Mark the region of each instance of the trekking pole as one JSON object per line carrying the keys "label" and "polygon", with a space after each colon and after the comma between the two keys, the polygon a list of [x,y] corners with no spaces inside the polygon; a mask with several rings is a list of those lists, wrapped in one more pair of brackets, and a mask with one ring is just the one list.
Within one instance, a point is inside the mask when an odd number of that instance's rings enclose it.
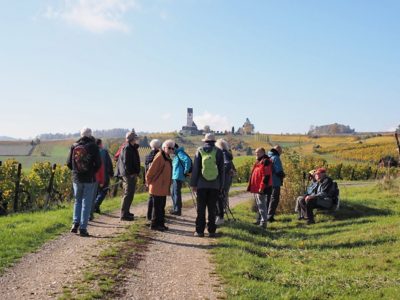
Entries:
{"label": "trekking pole", "polygon": [[226,215],[229,221],[229,214],[230,214],[234,222],[235,220],[236,222],[236,218],[235,218],[233,213],[231,209],[230,210],[229,202],[224,200],[228,199],[224,196],[227,196],[225,195],[225,191],[222,193],[224,198],[223,197],[224,201],[224,208]]}
{"label": "trekking pole", "polygon": [[189,189],[191,193],[193,204],[195,209],[197,210],[197,203],[196,201],[197,197],[197,193],[195,193],[192,189],[190,185],[189,184]]}

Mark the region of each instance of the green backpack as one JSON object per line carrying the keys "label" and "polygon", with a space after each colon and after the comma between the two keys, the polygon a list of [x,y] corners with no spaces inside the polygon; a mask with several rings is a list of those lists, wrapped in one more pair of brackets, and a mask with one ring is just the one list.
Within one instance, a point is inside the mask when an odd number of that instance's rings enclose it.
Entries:
{"label": "green backpack", "polygon": [[201,173],[202,171],[202,176],[208,181],[212,181],[217,179],[218,175],[218,168],[216,162],[216,157],[217,151],[214,147],[211,152],[206,152],[202,147],[199,151],[201,155],[202,159],[202,168]]}

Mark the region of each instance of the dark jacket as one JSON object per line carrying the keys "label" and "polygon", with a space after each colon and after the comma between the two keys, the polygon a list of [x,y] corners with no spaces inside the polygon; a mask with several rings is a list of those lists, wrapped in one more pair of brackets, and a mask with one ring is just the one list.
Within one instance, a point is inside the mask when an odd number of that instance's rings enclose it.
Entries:
{"label": "dark jacket", "polygon": [[233,175],[236,171],[236,169],[233,163],[233,156],[229,151],[224,149],[223,151],[222,149],[224,161],[224,172],[225,176],[224,183],[224,189],[227,190],[229,189],[232,183],[232,179]]}
{"label": "dark jacket", "polygon": [[[95,182],[95,174],[101,166],[101,160],[98,146],[95,144],[94,140],[88,137],[83,137],[71,146],[67,161],[68,168],[72,170],[72,174],[73,182],[78,183],[90,183]],[[74,148],[79,145],[87,145],[88,153],[90,161],[90,169],[86,172],[82,173],[78,173],[74,168],[72,160],[74,159],[72,157]]]}
{"label": "dark jacket", "polygon": [[283,185],[283,179],[285,176],[285,174],[283,170],[282,163],[280,159],[280,155],[276,149],[271,149],[268,153],[273,165],[272,170],[272,177],[273,187],[279,187]]}
{"label": "dark jacket", "polygon": [[320,207],[327,208],[331,208],[334,202],[334,200],[331,194],[333,185],[333,180],[329,177],[327,176],[324,178],[319,182],[315,192],[314,196],[318,197],[317,198],[316,204]]}
{"label": "dark jacket", "polygon": [[122,148],[121,153],[118,158],[116,176],[121,177],[127,177],[135,174],[138,175],[140,174],[140,158],[138,150],[139,146],[138,144],[134,144],[133,146],[129,143],[128,143]]}
{"label": "dark jacket", "polygon": [[[209,142],[204,144],[204,146],[198,149],[197,149],[193,163],[193,167],[190,185],[199,189],[213,189],[222,190],[224,183],[224,161],[223,154],[221,150],[215,147],[215,142]],[[217,152],[216,155],[216,162],[218,170],[218,176],[215,180],[211,181],[207,181],[202,175],[202,159],[200,151],[201,148],[208,153],[212,151],[215,148]]]}

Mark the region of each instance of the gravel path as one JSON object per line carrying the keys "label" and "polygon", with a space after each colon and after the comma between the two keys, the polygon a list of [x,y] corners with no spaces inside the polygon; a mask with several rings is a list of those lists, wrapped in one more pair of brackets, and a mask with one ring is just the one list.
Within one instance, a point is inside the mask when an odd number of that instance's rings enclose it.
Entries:
{"label": "gravel path", "polygon": [[[223,289],[216,278],[209,275],[214,272],[207,250],[211,248],[214,238],[193,238],[195,209],[184,209],[182,217],[172,218],[168,216],[170,231],[163,233],[157,233],[151,243],[143,261],[139,263],[138,269],[128,277],[128,281],[123,289],[126,293],[126,299],[162,299],[179,299],[183,297],[187,299],[216,299]],[[26,255],[17,263],[6,271],[0,278],[1,293],[0,298],[4,300],[13,299],[54,299],[61,295],[63,288],[82,276],[81,272],[84,266],[90,265],[107,245],[105,241],[119,233],[125,231],[130,222],[119,221],[119,210],[109,214],[102,214],[89,224],[88,229],[92,237],[83,238],[73,234],[67,233],[47,243],[36,252]],[[131,210],[138,216],[146,216],[147,204],[135,205]],[[236,196],[231,198],[232,205],[249,197]],[[184,199],[189,199],[189,195],[185,195]]]}
{"label": "gravel path", "polygon": [[[183,210],[183,215],[180,217],[168,218],[168,231],[157,233],[151,241],[144,259],[139,262],[138,268],[131,272],[125,285],[125,297],[121,299],[219,299],[224,298],[223,287],[215,273],[214,267],[210,260],[211,256],[208,250],[211,249],[216,239],[207,237],[201,238],[193,236],[195,219],[196,213],[194,208]],[[231,207],[250,198],[248,194],[241,194],[230,198]]]}

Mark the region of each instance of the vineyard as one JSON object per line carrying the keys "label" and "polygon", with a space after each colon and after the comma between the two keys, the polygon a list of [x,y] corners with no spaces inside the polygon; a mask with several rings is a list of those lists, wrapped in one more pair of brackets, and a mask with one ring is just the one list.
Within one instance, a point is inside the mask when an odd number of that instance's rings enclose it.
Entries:
{"label": "vineyard", "polygon": [[[256,134],[252,136],[244,136],[240,137],[229,135],[225,137],[234,149],[234,163],[237,169],[237,175],[233,182],[242,183],[247,182],[254,159],[253,152],[256,147],[263,147],[268,151],[272,145],[279,143],[284,146],[284,153],[282,159],[286,175],[282,192],[282,209],[287,210],[292,209],[293,200],[296,195],[301,194],[305,187],[305,174],[310,170],[319,167],[326,167],[330,176],[336,180],[362,180],[379,179],[385,177],[398,176],[398,168],[383,168],[378,166],[378,162],[382,157],[389,156],[397,157],[397,152],[392,137],[388,136],[359,137],[355,136],[313,138],[301,135],[276,135]],[[5,160],[0,168],[0,213],[48,208],[57,205],[72,198],[72,186],[70,170],[64,165],[72,141],[53,141],[40,143],[29,156],[21,156],[17,159],[4,156],[0,158]],[[166,135],[161,134],[148,137],[164,140],[171,137],[181,146],[185,147],[187,153],[193,157],[197,148],[202,144],[200,136],[184,137],[177,134]],[[104,144],[113,158],[124,139],[106,139]],[[139,151],[142,165],[146,155],[152,150],[147,146],[140,146]],[[138,181],[138,190],[144,192],[143,179]],[[18,142],[17,146],[27,146]],[[116,189],[119,184],[113,182]],[[117,190],[112,191],[116,196]],[[248,151],[252,155],[246,155]]]}

